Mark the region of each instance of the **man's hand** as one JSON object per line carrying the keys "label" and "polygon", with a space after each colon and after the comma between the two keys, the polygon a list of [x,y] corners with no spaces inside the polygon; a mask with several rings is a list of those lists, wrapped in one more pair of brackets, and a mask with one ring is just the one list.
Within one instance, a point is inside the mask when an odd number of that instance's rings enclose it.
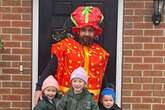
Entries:
{"label": "man's hand", "polygon": [[42,91],[38,90],[36,92],[35,90],[34,97],[34,105],[37,105],[39,100],[40,99],[42,95]]}

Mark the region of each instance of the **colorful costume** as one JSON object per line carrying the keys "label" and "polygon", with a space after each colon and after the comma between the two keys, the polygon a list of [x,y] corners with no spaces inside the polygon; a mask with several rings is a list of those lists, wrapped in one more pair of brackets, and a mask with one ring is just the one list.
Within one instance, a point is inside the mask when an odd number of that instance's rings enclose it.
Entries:
{"label": "colorful costume", "polygon": [[[98,96],[100,92],[102,80],[105,70],[109,55],[104,49],[97,44],[95,43],[92,45],[88,47],[83,45],[76,41],[70,38],[67,38],[57,43],[52,45],[52,48],[51,53],[57,56],[58,60],[58,66],[57,70],[56,77],[60,86],[61,90],[65,92],[69,89],[69,81],[71,74],[75,68],[79,67],[80,66],[84,67],[84,68],[88,74],[89,79],[88,82],[87,86],[88,90],[94,94],[96,96]],[[101,29],[97,25],[103,18],[102,14],[98,8],[90,7],[78,7],[72,14],[72,19],[76,25],[76,27],[73,27],[73,32],[77,32],[79,28],[81,28],[85,26],[89,26],[89,25],[95,28],[96,35],[98,35],[101,33]],[[89,17],[88,19],[86,16],[87,14]]]}

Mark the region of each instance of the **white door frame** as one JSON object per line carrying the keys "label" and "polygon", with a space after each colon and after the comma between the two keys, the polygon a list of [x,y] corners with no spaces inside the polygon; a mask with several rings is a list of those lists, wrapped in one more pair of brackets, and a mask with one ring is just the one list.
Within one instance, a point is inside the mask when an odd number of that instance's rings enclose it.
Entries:
{"label": "white door frame", "polygon": [[[121,105],[121,96],[122,74],[122,46],[123,30],[123,12],[124,8],[123,10],[123,0],[118,0],[118,11],[117,34],[117,53],[116,70],[116,102],[120,107]],[[36,87],[36,83],[38,80],[38,50],[38,45],[39,25],[39,0],[33,0],[33,17],[32,22],[33,22],[32,41],[33,42],[32,45],[33,45],[32,48],[32,100],[33,98],[35,89]],[[32,105],[34,105],[34,100],[33,100],[32,101]]]}

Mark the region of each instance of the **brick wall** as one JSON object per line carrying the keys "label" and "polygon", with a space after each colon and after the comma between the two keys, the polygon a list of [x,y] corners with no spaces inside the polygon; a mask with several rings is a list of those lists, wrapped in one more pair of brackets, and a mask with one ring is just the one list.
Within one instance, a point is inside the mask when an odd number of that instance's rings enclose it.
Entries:
{"label": "brick wall", "polygon": [[154,26],[151,21],[151,17],[153,13],[153,0],[125,0],[124,3],[124,26],[123,53],[123,74],[122,103],[124,110],[164,110],[165,108],[165,52],[165,17],[164,15],[164,19],[161,23],[160,26]]}
{"label": "brick wall", "polygon": [[[0,35],[2,38],[3,43],[4,41],[4,50],[0,50],[0,110],[31,110],[31,78],[32,74],[31,69],[31,64],[32,60],[31,55],[32,45],[31,47],[32,41],[32,0],[0,0]],[[23,72],[20,72],[19,69],[20,65],[23,65]]]}
{"label": "brick wall", "polygon": [[[153,12],[152,5],[152,0],[124,0],[124,19],[123,52],[123,74],[122,97],[122,105],[124,110],[164,110],[165,106],[165,42],[165,19],[160,26],[156,27],[152,24],[151,20],[151,16]],[[31,66],[32,34],[32,27],[31,29],[32,21],[32,0],[0,0],[0,34],[4,43],[5,50],[0,50],[0,110],[31,110],[31,75],[32,77]],[[20,65],[23,65],[23,72],[19,72]]]}

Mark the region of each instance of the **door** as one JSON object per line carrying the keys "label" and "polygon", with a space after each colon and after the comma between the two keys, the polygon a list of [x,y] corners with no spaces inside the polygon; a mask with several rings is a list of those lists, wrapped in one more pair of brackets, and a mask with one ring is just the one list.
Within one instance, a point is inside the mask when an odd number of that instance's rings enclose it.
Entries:
{"label": "door", "polygon": [[39,56],[38,69],[39,73],[41,73],[47,64],[50,59],[50,47],[52,42],[49,38],[48,36],[51,35],[52,30],[55,30],[62,27],[64,24],[66,20],[77,6],[84,5],[90,5],[99,7],[103,13],[104,17],[103,23],[101,25],[102,29],[103,27],[103,32],[101,36],[100,38],[99,36],[99,42],[110,54],[110,63],[108,67],[108,74],[105,74],[106,77],[108,77],[108,82],[111,83],[116,84],[116,57],[117,37],[117,24],[118,0],[40,0],[39,3],[39,51]]}

